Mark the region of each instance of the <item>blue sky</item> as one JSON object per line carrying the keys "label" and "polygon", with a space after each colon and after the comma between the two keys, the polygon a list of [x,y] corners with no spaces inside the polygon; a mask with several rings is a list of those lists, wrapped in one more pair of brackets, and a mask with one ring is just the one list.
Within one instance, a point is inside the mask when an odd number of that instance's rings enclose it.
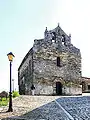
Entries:
{"label": "blue sky", "polygon": [[18,75],[17,71],[20,64],[22,60],[25,55],[33,45],[34,38],[35,39],[43,38],[44,34],[45,27],[47,26],[48,29],[52,29],[56,27],[59,22],[61,27],[67,34],[71,33],[72,37],[71,41],[76,47],[80,48],[82,57],[82,75],[86,77],[90,77],[90,72],[89,68],[90,64],[90,53],[89,55],[90,47],[90,0],[0,0],[0,91],[3,90],[9,90],[9,62],[7,57],[7,53],[12,52],[15,56],[15,57],[12,64],[12,77],[15,81],[15,88],[17,88],[17,83],[18,79],[17,75]]}

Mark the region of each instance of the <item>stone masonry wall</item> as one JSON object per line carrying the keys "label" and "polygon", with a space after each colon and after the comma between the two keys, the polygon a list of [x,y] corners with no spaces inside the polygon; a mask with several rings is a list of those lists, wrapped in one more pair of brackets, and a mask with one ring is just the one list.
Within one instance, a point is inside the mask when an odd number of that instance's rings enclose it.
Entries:
{"label": "stone masonry wall", "polygon": [[[45,41],[43,39],[39,40],[34,40],[33,53],[34,70],[33,77],[34,77],[33,80],[36,87],[36,94],[53,94],[56,86],[54,81],[58,81],[62,82],[63,85],[65,82],[72,81],[76,83],[79,83],[79,80],[81,76],[81,55],[79,49],[75,48],[72,44],[68,46],[62,45],[61,47],[63,48],[60,48],[59,42],[57,43],[50,40],[49,41]],[[60,57],[60,67],[57,66],[57,57]]]}
{"label": "stone masonry wall", "polygon": [[30,49],[30,51],[25,57],[23,60],[23,64],[20,66],[18,74],[18,79],[19,83],[18,81],[19,85],[19,90],[20,94],[32,94],[30,92],[31,84],[32,86],[33,76],[33,58],[32,49]]}

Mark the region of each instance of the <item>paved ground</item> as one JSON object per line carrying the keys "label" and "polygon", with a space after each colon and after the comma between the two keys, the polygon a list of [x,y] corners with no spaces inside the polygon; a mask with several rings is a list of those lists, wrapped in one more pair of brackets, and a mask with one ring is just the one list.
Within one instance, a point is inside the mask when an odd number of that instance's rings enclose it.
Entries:
{"label": "paved ground", "polygon": [[84,96],[82,97],[75,97],[63,98],[65,99],[61,98],[56,100],[68,113],[72,116],[74,120],[90,120],[90,96]]}
{"label": "paved ground", "polygon": [[23,95],[25,96],[21,96],[19,97],[14,99],[13,102],[13,112],[8,112],[10,113],[6,112],[8,110],[8,106],[4,107],[0,107],[0,119],[12,116],[20,116],[24,114],[29,112],[30,111],[35,110],[35,109],[40,107],[41,106],[46,104],[49,103],[57,98],[60,98],[57,96],[29,96]]}
{"label": "paved ground", "polygon": [[[7,107],[3,108],[4,109],[0,108],[0,110],[2,109],[1,113],[0,114],[0,118],[4,118],[2,120],[90,120],[90,96],[81,96],[75,97],[77,96],[69,97],[52,96],[20,96],[20,97],[13,101],[13,104],[14,112],[10,113],[7,113],[5,112],[7,109]],[[9,118],[7,118],[7,117],[11,117]],[[9,116],[14,116],[12,117]],[[2,113],[4,112],[6,113]]]}

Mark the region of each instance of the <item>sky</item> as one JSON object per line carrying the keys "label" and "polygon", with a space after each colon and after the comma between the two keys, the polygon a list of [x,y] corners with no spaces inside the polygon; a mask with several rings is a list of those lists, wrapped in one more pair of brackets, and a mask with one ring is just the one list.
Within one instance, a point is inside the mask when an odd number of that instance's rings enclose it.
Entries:
{"label": "sky", "polygon": [[9,70],[10,68],[8,59],[7,54],[11,51],[15,56],[12,63],[12,79],[14,79],[14,89],[15,87],[17,91],[18,89],[18,68],[22,60],[26,54],[33,45],[34,41],[34,39],[40,39],[44,37],[44,33],[46,26],[48,30],[53,29],[58,26],[56,25],[59,23],[61,28],[69,35],[70,32],[71,36],[71,41],[73,45],[80,49],[82,57],[82,76],[86,77],[90,77],[90,72],[89,68],[90,64],[90,53],[89,55],[90,49],[90,0],[0,0],[0,91],[4,90],[9,91],[9,85],[10,79],[9,74],[10,76]]}

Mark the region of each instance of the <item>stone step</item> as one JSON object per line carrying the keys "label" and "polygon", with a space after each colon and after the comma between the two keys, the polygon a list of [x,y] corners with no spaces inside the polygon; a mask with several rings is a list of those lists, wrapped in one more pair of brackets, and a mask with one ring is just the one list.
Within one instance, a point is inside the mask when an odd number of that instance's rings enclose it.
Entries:
{"label": "stone step", "polygon": [[53,100],[54,100],[60,96],[33,96],[23,95],[19,96],[21,97],[15,98],[20,101],[23,100],[24,101],[35,102],[40,101],[38,102],[45,101],[50,100],[48,101]]}
{"label": "stone step", "polygon": [[[36,119],[31,119],[18,117],[12,117],[8,118],[4,118],[0,120],[34,120]],[[42,119],[40,120],[44,120],[46,119]]]}
{"label": "stone step", "polygon": [[18,117],[10,117],[1,119],[2,120],[29,120],[29,119]]}
{"label": "stone step", "polygon": [[[34,119],[29,119],[23,118],[17,117],[19,118],[15,117],[17,118],[8,118],[4,119],[6,118],[2,119],[0,120],[36,120]],[[38,119],[41,120],[47,120],[45,119]]]}
{"label": "stone step", "polygon": [[[28,118],[30,119],[26,118],[16,117],[9,117],[11,118],[6,118],[0,119],[1,120],[36,120],[34,119],[32,119]],[[38,120],[47,120],[45,119],[36,119]]]}

